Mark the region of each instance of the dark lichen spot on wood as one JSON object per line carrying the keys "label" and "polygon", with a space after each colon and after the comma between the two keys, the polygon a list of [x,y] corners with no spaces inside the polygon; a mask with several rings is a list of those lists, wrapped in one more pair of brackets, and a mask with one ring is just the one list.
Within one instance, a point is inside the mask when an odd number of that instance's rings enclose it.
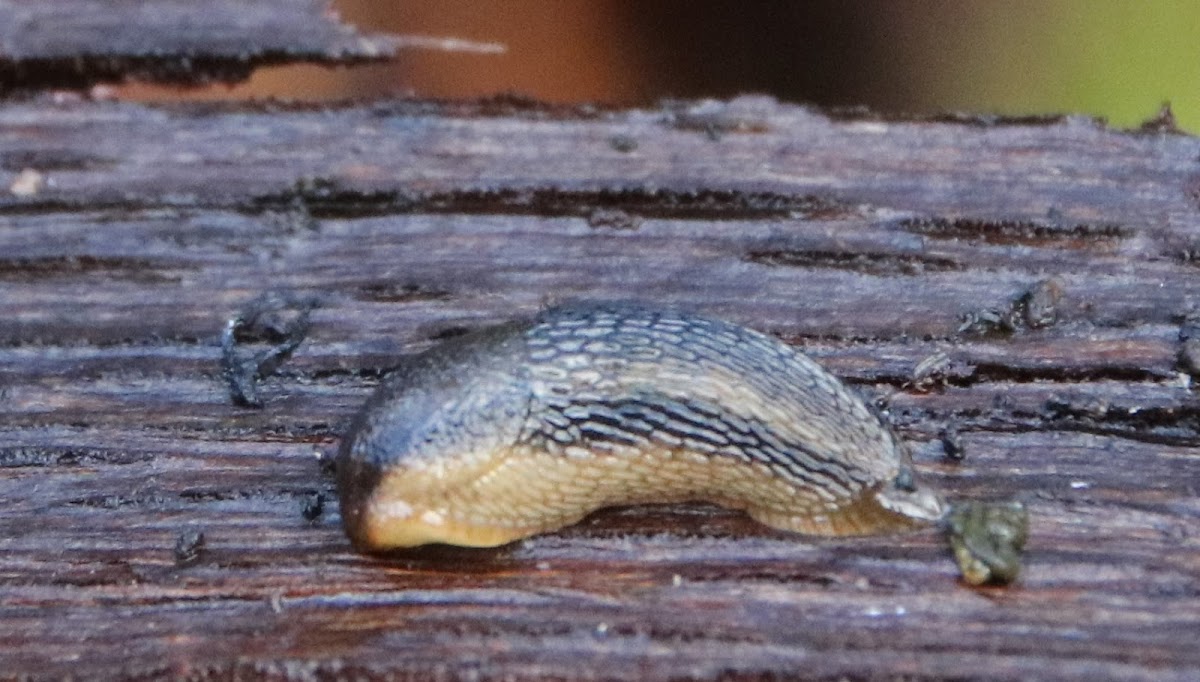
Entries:
{"label": "dark lichen spot on wood", "polygon": [[991,307],[965,313],[960,316],[960,324],[956,331],[958,335],[983,336],[999,334],[1008,335],[1022,329],[1042,329],[1058,322],[1061,303],[1066,291],[1061,280],[1050,278],[1037,282],[1011,299],[1007,307]]}
{"label": "dark lichen spot on wood", "polygon": [[941,443],[945,457],[955,461],[961,461],[965,459],[967,452],[956,423],[949,423],[939,431],[938,438]]}
{"label": "dark lichen spot on wood", "polygon": [[1058,321],[1059,310],[1065,291],[1062,282],[1055,278],[1049,278],[1038,282],[1016,299],[1013,306],[1014,311],[1020,314],[1022,320],[1026,326],[1032,329],[1039,329],[1053,325]]}
{"label": "dark lichen spot on wood", "polygon": [[205,535],[202,531],[194,530],[185,530],[178,535],[173,549],[173,553],[176,565],[182,567],[193,565],[199,561],[205,549]]}
{"label": "dark lichen spot on wood", "polygon": [[[227,322],[221,338],[222,358],[222,373],[228,385],[231,398],[236,405],[261,408],[262,403],[257,390],[258,381],[272,374],[283,362],[287,360],[308,335],[310,311],[318,305],[316,297],[303,297],[279,293],[268,293],[250,302],[246,307]],[[261,345],[270,344],[266,349],[246,348],[247,344]]]}
{"label": "dark lichen spot on wood", "polygon": [[317,491],[307,493],[304,497],[301,507],[301,514],[303,518],[310,522],[316,521],[324,513],[325,498],[324,494]]}

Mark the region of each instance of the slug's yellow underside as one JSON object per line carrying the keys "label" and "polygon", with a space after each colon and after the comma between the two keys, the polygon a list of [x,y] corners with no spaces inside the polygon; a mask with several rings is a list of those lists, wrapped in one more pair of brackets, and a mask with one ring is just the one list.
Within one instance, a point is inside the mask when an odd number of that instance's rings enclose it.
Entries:
{"label": "slug's yellow underside", "polygon": [[381,550],[437,543],[479,547],[496,546],[573,524],[595,510],[612,505],[704,501],[747,512],[753,518],[774,528],[814,535],[858,535],[893,532],[914,527],[918,521],[884,507],[872,489],[849,499],[813,494],[778,477],[765,465],[715,458],[697,452],[663,450],[625,455],[579,452],[573,457],[520,448],[448,458],[446,466],[391,471],[383,476],[367,500],[351,535],[362,549]]}

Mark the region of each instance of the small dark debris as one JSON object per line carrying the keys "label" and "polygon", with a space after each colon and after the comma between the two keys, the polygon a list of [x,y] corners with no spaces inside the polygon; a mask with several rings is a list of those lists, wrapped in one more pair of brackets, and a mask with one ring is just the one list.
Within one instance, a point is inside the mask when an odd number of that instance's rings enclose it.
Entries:
{"label": "small dark debris", "polygon": [[641,218],[619,209],[596,208],[588,215],[587,220],[590,227],[600,229],[604,228],[618,230],[636,230],[641,224]]}
{"label": "small dark debris", "polygon": [[960,318],[960,324],[957,330],[957,334],[977,335],[982,336],[996,334],[1012,334],[1018,327],[1013,311],[993,308],[988,308],[963,314]]}
{"label": "small dark debris", "polygon": [[[231,398],[235,404],[252,407],[262,407],[257,391],[257,382],[273,373],[288,358],[303,341],[308,333],[310,311],[318,305],[314,298],[301,298],[279,293],[268,293],[254,300],[227,322],[221,339],[222,353],[222,372],[229,386]],[[247,349],[245,344],[273,344],[261,350]]]}
{"label": "small dark debris", "polygon": [[957,333],[972,335],[1011,334],[1020,329],[1041,329],[1055,324],[1059,319],[1059,310],[1064,294],[1064,287],[1058,279],[1050,278],[1036,283],[1013,299],[1007,309],[997,308],[989,308],[967,313],[961,316]]}
{"label": "small dark debris", "polygon": [[324,494],[320,492],[311,492],[305,496],[302,506],[301,513],[304,518],[310,522],[316,521],[324,513],[325,498]]}
{"label": "small dark debris", "polygon": [[938,437],[942,444],[944,455],[949,459],[956,461],[961,461],[965,459],[966,455],[966,449],[963,443],[956,424],[950,424],[939,431]]}
{"label": "small dark debris", "polygon": [[1067,413],[1070,407],[1070,402],[1065,398],[1056,394],[1054,394],[1045,400],[1043,407],[1050,415],[1062,415]]}
{"label": "small dark debris", "polygon": [[637,150],[639,145],[636,139],[630,136],[617,134],[610,137],[608,141],[610,146],[616,151],[624,153],[628,153]]}
{"label": "small dark debris", "polygon": [[945,385],[953,363],[950,357],[943,351],[937,351],[919,362],[914,369],[908,386],[915,391],[925,393],[936,387]]}
{"label": "small dark debris", "polygon": [[176,565],[181,566],[188,566],[196,563],[200,558],[205,548],[205,536],[203,532],[196,530],[188,530],[180,533],[176,541],[173,552]]}
{"label": "small dark debris", "polygon": [[1026,326],[1032,329],[1038,329],[1050,326],[1058,321],[1058,307],[1062,300],[1064,291],[1061,282],[1053,277],[1039,282],[1016,299],[1014,309],[1019,311]]}

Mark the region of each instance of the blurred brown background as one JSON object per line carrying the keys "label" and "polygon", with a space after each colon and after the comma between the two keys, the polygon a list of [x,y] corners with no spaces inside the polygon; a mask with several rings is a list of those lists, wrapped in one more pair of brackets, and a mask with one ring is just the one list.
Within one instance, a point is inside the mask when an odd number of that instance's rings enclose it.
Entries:
{"label": "blurred brown background", "polygon": [[245,85],[182,94],[153,87],[127,86],[119,94],[141,100],[177,96],[211,98],[271,96],[306,99],[357,98],[396,94],[443,98],[466,98],[514,92],[550,101],[649,105],[665,97],[725,97],[744,92],[768,93],[785,100],[826,105],[865,105],[884,112],[924,113],[954,110],[1019,114],[1074,112],[1103,116],[1118,125],[1132,125],[1153,115],[1164,101],[1170,101],[1183,127],[1200,132],[1200,2],[1189,0],[879,0],[804,2],[726,2],[695,0],[506,0],[495,3],[465,0],[338,0],[334,5],[343,18],[366,31],[449,37],[504,44],[508,51],[499,55],[409,50],[392,64],[341,70],[301,67],[263,69]]}

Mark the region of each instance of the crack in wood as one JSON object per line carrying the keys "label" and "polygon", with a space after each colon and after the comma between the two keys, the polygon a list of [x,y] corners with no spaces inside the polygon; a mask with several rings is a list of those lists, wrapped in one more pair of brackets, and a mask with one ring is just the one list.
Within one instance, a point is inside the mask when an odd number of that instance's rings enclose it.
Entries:
{"label": "crack in wood", "polygon": [[364,191],[346,187],[337,178],[314,178],[300,181],[282,193],[257,197],[245,209],[253,214],[267,209],[278,210],[302,204],[315,219],[338,219],[414,213],[452,213],[457,214],[563,216],[587,218],[598,209],[620,210],[646,218],[730,220],[751,220],[820,214],[823,218],[855,211],[833,199],[812,195],[792,196],[774,193],[713,190],[679,191],[634,187],[584,191],[556,189],[516,188],[464,190],[446,193],[417,194],[398,191]]}
{"label": "crack in wood", "polygon": [[1030,221],[1008,220],[991,220],[967,218],[915,218],[902,220],[898,223],[902,229],[934,239],[965,239],[1000,245],[1054,246],[1068,248],[1085,248],[1089,245],[1111,247],[1113,242],[1134,237],[1137,230],[1114,224],[1077,224],[1068,226]]}
{"label": "crack in wood", "polygon": [[168,273],[181,270],[195,270],[194,266],[182,261],[174,261],[169,264],[146,258],[94,256],[90,255],[73,255],[24,258],[10,258],[0,259],[0,280],[30,281],[31,280],[64,277],[81,274],[100,274],[107,278],[143,282],[180,282],[182,275]]}
{"label": "crack in wood", "polygon": [[963,265],[951,258],[925,255],[894,253],[868,253],[857,251],[806,250],[792,249],[788,250],[753,250],[746,253],[744,260],[765,265],[804,268],[830,268],[846,270],[879,276],[917,276],[929,272],[959,271],[964,269]]}
{"label": "crack in wood", "polygon": [[155,455],[148,452],[135,452],[87,448],[42,446],[17,446],[13,447],[0,447],[0,468],[39,467],[90,467],[100,465],[119,466],[143,463],[155,459]]}

